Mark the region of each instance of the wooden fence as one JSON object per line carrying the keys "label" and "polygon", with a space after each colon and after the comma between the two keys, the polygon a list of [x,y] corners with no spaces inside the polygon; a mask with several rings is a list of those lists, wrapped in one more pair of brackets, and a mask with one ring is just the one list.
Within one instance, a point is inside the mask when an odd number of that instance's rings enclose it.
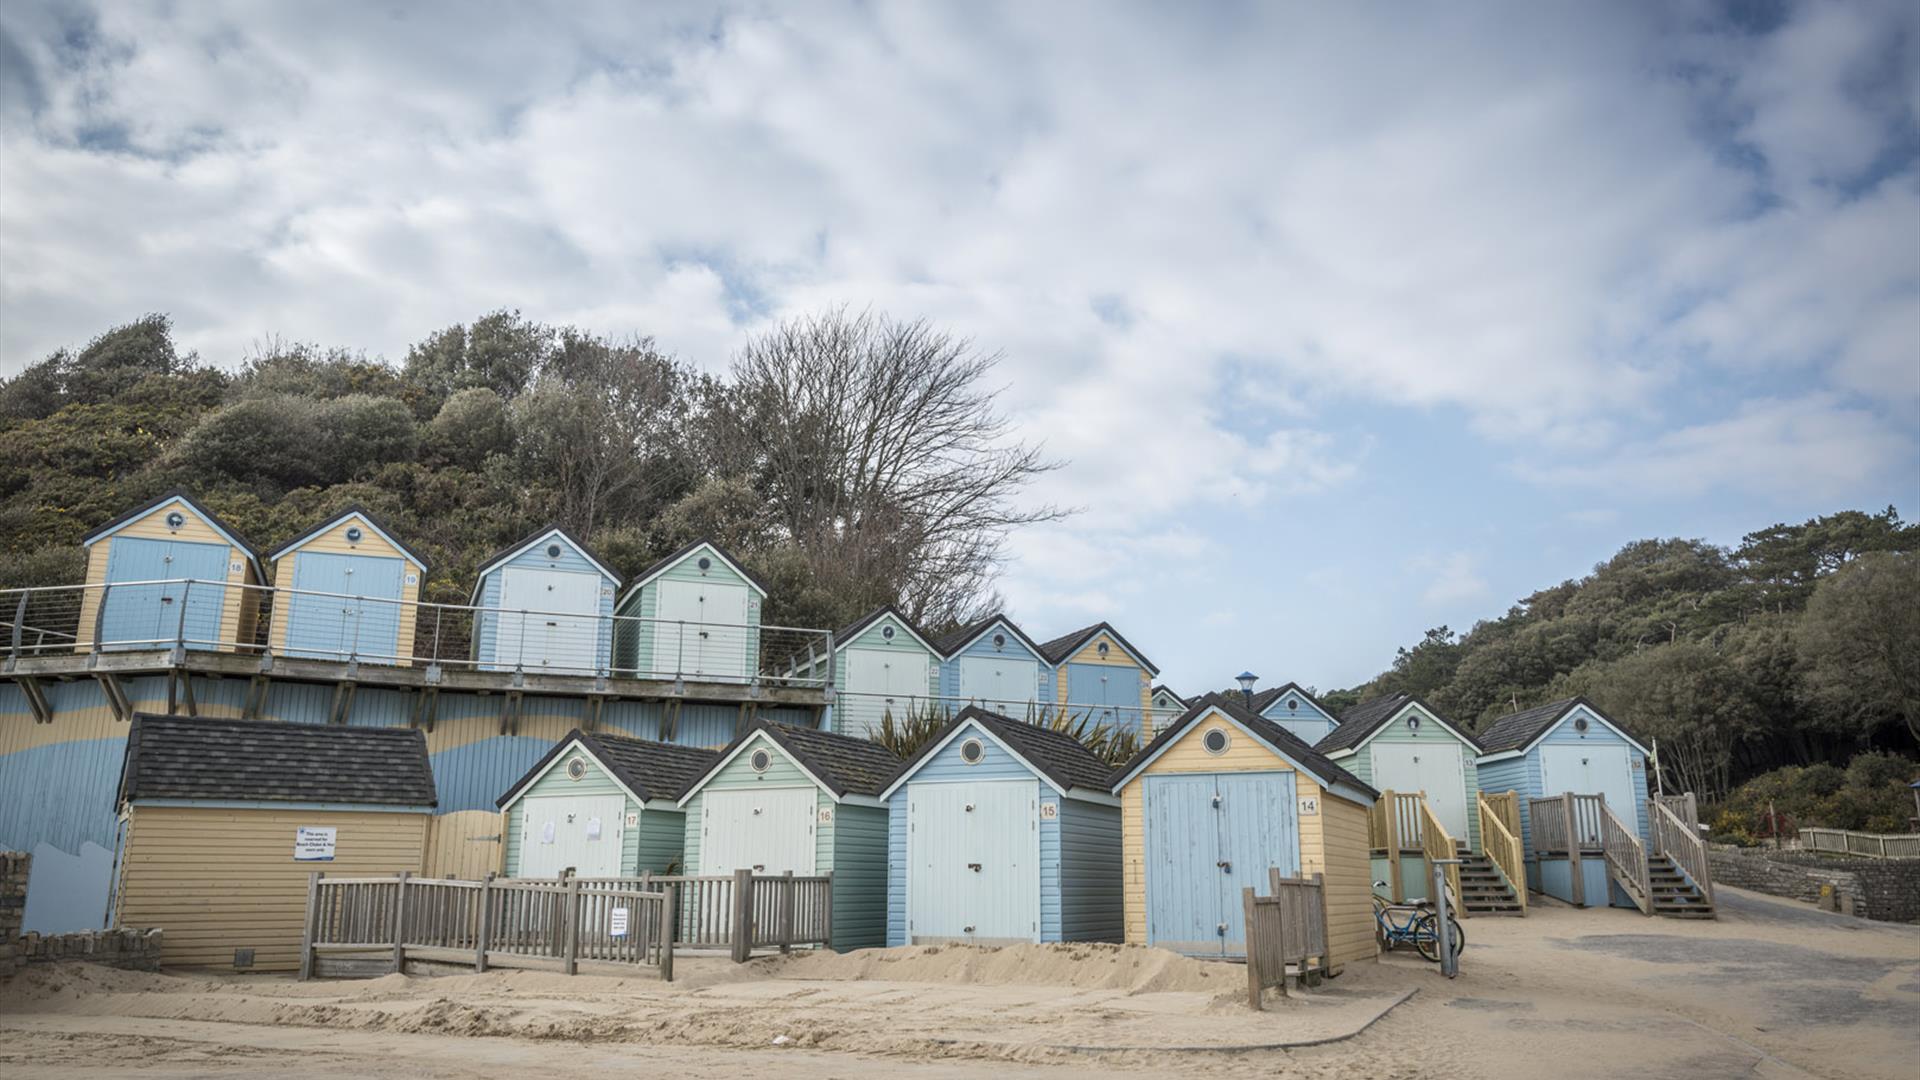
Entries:
{"label": "wooden fence", "polygon": [[1905,858],[1920,858],[1920,834],[1877,834],[1822,827],[1800,827],[1799,836],[1803,849],[1811,851],[1837,853],[1886,859]]}
{"label": "wooden fence", "polygon": [[784,954],[796,946],[831,947],[832,907],[832,875],[796,876],[790,872],[777,875],[756,875],[742,869],[731,875],[642,875],[636,878],[583,879],[590,887],[673,888],[679,896],[674,942],[690,949],[728,949],[736,961],[744,962],[754,949],[777,949]]}
{"label": "wooden fence", "polygon": [[1645,849],[1634,828],[1625,824],[1609,809],[1602,796],[1597,803],[1602,839],[1602,851],[1609,870],[1643,914],[1653,914],[1650,869]]}
{"label": "wooden fence", "polygon": [[[1284,878],[1277,868],[1269,868],[1271,896],[1259,897],[1253,887],[1243,889],[1249,1005],[1256,1010],[1263,1009],[1262,994],[1267,987],[1278,987],[1285,997],[1288,966],[1293,965],[1296,979],[1304,982],[1310,975],[1316,979],[1329,972],[1328,944],[1329,938],[1323,874],[1317,873],[1310,878]],[[1309,968],[1309,961],[1317,959],[1317,966]]]}
{"label": "wooden fence", "polygon": [[1505,877],[1519,905],[1519,914],[1525,916],[1529,892],[1525,872],[1524,853],[1518,821],[1517,793],[1510,791],[1503,795],[1482,793],[1477,800],[1477,812],[1483,851]]}
{"label": "wooden fence", "polygon": [[429,879],[403,875],[375,878],[327,878],[317,872],[310,878],[300,973],[303,980],[317,974],[401,971],[410,960],[465,965],[482,972],[491,966],[557,970],[572,975],[583,969],[629,975],[636,969],[653,968],[668,982],[673,978],[673,935],[662,931],[674,923],[675,891],[586,886],[581,880]]}

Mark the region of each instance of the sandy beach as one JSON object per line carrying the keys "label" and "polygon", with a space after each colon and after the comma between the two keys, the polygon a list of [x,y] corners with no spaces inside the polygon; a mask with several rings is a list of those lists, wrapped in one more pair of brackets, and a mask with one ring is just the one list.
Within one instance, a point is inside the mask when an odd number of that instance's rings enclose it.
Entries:
{"label": "sandy beach", "polygon": [[506,1076],[518,1068],[693,1071],[722,1076],[1072,1077],[1114,1074],[1319,1077],[1616,1076],[1910,1077],[1920,1046],[1920,928],[1869,923],[1727,888],[1719,921],[1683,922],[1539,903],[1527,919],[1472,919],[1460,977],[1449,982],[1416,958],[1394,955],[1255,1012],[1245,1006],[1243,969],[1140,948],[1095,945],[917,948],[770,958],[737,967],[720,958],[689,958],[675,983],[510,971],[301,983],[287,978],[133,973],[81,965],[34,969],[0,988],[0,1065],[9,1075],[42,1077],[355,1076],[393,1078]]}

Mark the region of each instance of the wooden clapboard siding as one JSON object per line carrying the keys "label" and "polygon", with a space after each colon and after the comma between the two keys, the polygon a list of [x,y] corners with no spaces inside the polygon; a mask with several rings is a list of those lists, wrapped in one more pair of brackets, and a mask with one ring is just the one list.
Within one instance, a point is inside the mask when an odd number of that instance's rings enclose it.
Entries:
{"label": "wooden clapboard siding", "polygon": [[1375,956],[1366,809],[1324,790],[1314,778],[1297,770],[1261,743],[1236,730],[1226,752],[1217,756],[1204,751],[1200,734],[1216,723],[1194,723],[1121,791],[1122,846],[1125,923],[1125,940],[1132,944],[1147,944],[1146,860],[1144,814],[1145,781],[1148,776],[1237,772],[1295,771],[1295,794],[1298,799],[1317,798],[1321,812],[1298,818],[1301,873],[1327,873],[1329,934],[1336,964]]}
{"label": "wooden clapboard siding", "polygon": [[[229,585],[258,585],[250,554],[231,544],[228,538],[212,526],[187,502],[176,498],[165,501],[89,546],[86,584],[96,586],[107,584],[111,543],[121,537],[217,544],[228,548],[228,571],[225,579]],[[257,603],[248,602],[257,598],[244,588],[229,588],[224,599],[218,636],[222,643],[252,640]],[[82,591],[76,651],[86,651],[90,648],[102,590],[95,588]],[[167,528],[164,517],[170,510],[178,510],[186,520],[178,530]],[[232,644],[222,644],[217,651],[234,651]]]}
{"label": "wooden clapboard siding", "polygon": [[[422,871],[428,828],[427,814],[394,812],[186,807],[137,805],[130,809],[120,872],[116,924],[123,927],[164,929],[162,963],[167,966],[231,969],[235,948],[255,949],[254,971],[297,971],[309,876],[315,870],[337,877]],[[336,858],[329,862],[296,862],[293,858],[295,831],[300,825],[337,828]]]}
{"label": "wooden clapboard siding", "polygon": [[466,810],[436,816],[431,819],[423,871],[427,876],[478,879],[490,872],[504,873],[504,856],[505,814],[479,810]]}
{"label": "wooden clapboard siding", "polygon": [[[617,616],[643,621],[617,626],[614,633],[613,651],[615,666],[627,669],[649,670],[654,647],[654,627],[651,620],[658,618],[658,596],[660,583],[667,580],[692,582],[711,581],[744,587],[747,592],[746,626],[759,628],[762,615],[763,595],[755,583],[735,571],[727,559],[711,544],[701,543],[687,551],[643,586],[621,597],[616,608]],[[698,560],[703,554],[711,558],[711,569],[703,572],[698,567]],[[752,642],[755,652],[758,647],[757,639]]]}
{"label": "wooden clapboard siding", "polygon": [[[400,600],[404,602],[398,617],[397,651],[403,655],[412,655],[419,597],[425,570],[415,558],[386,539],[376,527],[356,513],[341,518],[327,529],[303,541],[300,546],[274,561],[273,574],[276,587],[292,588],[296,579],[297,560],[303,551],[334,554],[391,557],[403,560],[409,568],[403,573]],[[287,622],[285,604],[280,604],[271,629],[271,647],[276,654],[285,653]],[[347,541],[345,531],[356,524],[362,528],[363,536],[358,544]],[[398,666],[410,666],[410,660],[397,660]]]}
{"label": "wooden clapboard siding", "polygon": [[[1055,700],[1070,706],[1080,704],[1069,697],[1070,669],[1073,665],[1099,665],[1120,668],[1129,668],[1136,672],[1139,681],[1140,735],[1142,744],[1151,739],[1156,728],[1152,702],[1152,676],[1131,657],[1120,643],[1107,633],[1101,632],[1089,639],[1080,650],[1058,665],[1054,675]],[[1104,643],[1108,646],[1107,656],[1099,655],[1099,646]]]}

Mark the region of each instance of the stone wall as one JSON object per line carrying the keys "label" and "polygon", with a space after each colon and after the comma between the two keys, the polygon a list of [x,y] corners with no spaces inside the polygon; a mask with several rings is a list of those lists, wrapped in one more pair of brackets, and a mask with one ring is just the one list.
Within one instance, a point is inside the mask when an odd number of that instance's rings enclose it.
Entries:
{"label": "stone wall", "polygon": [[31,862],[29,853],[0,852],[0,978],[5,978],[26,965],[64,960],[82,960],[121,968],[158,970],[163,932],[158,929],[88,931],[57,935],[21,934]]}
{"label": "stone wall", "polygon": [[1746,849],[1724,845],[1708,846],[1715,883],[1821,904],[1828,909],[1882,921],[1901,922],[1920,921],[1920,860],[1883,860],[1765,849]]}

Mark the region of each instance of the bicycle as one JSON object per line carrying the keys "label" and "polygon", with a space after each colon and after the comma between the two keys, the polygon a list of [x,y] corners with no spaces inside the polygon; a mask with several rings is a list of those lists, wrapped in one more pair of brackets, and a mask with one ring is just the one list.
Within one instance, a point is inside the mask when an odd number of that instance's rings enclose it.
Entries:
{"label": "bicycle", "polygon": [[[1411,944],[1428,962],[1438,962],[1440,958],[1437,913],[1429,902],[1423,900],[1405,904],[1391,904],[1376,893],[1372,896],[1376,925],[1376,936],[1384,951],[1391,951],[1396,945]],[[1456,917],[1450,911],[1447,917],[1454,957],[1459,956],[1464,947],[1465,935]],[[1386,882],[1374,882],[1376,888],[1384,888]],[[1402,914],[1404,919],[1396,920]]]}

